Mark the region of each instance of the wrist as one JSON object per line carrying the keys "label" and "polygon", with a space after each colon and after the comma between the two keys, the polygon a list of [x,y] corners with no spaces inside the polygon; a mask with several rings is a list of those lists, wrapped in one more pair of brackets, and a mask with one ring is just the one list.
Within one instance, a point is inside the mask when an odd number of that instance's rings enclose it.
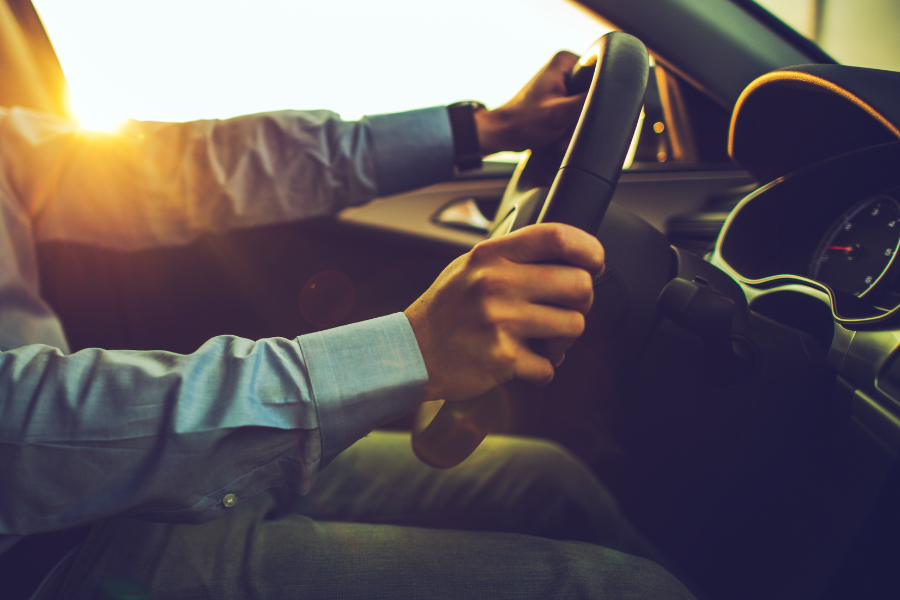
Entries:
{"label": "wrist", "polygon": [[485,156],[509,149],[507,144],[504,140],[504,132],[508,126],[509,117],[502,107],[494,110],[483,109],[476,111],[474,116],[478,133],[479,142],[481,147],[482,153]]}

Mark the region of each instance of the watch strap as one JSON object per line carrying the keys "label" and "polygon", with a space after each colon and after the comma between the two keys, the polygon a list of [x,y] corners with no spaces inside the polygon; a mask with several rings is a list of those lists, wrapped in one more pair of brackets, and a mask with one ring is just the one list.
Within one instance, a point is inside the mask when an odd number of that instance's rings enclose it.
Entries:
{"label": "watch strap", "polygon": [[452,134],[454,153],[454,164],[458,170],[462,171],[476,169],[482,167],[482,156],[477,127],[474,115],[476,111],[486,108],[483,104],[473,101],[463,101],[448,105],[447,110]]}

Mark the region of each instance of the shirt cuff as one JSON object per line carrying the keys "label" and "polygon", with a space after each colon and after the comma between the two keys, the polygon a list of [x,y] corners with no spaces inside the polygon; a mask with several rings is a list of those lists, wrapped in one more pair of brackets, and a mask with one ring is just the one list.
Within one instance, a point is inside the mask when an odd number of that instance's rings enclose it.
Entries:
{"label": "shirt cuff", "polygon": [[307,367],[318,418],[322,449],[321,464],[322,469],[335,457],[374,428],[399,418],[411,410],[424,398],[428,376],[413,330],[403,312],[303,336],[298,339]]}
{"label": "shirt cuff", "polygon": [[454,159],[452,135],[446,107],[433,107],[406,112],[365,117],[372,135],[379,195],[385,196],[447,180],[453,176],[453,163]]}

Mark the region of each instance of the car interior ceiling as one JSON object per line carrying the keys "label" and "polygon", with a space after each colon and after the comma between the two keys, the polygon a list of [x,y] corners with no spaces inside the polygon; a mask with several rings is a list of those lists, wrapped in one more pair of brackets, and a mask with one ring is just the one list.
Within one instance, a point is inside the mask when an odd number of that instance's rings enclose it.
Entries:
{"label": "car interior ceiling", "polygon": [[0,5],[0,80],[3,84],[0,88],[0,106],[23,106],[61,115],[67,115],[64,102],[66,83],[61,66],[38,16],[30,0],[4,0]]}
{"label": "car interior ceiling", "polygon": [[[727,154],[730,113],[745,86],[758,76],[786,65],[829,61],[813,47],[782,36],[738,2],[713,0],[724,18],[713,24],[688,0],[580,0],[583,5],[646,42],[655,59],[634,166],[623,174],[614,202],[597,235],[607,245],[611,277],[599,287],[585,334],[573,347],[552,385],[538,389],[516,381],[506,386],[505,432],[542,436],[562,442],[593,467],[640,530],[658,546],[674,573],[700,598],[895,598],[894,572],[900,553],[900,480],[894,445],[861,422],[852,404],[859,387],[839,376],[827,360],[837,341],[833,313],[821,300],[787,290],[749,300],[732,274],[709,263],[718,235],[741,200],[773,179],[824,158],[896,140],[831,96],[812,103],[801,90],[765,91],[756,106],[769,128],[795,128],[794,136],[822,135],[821,156],[802,156],[785,147],[783,172],[747,161],[736,167]],[[466,244],[366,225],[364,212],[360,218],[324,218],[204,236],[185,246],[123,253],[69,242],[41,243],[39,250],[41,292],[60,317],[73,350],[90,347],[191,352],[214,335],[231,334],[253,339],[274,336],[291,337],[318,330],[297,308],[300,294],[308,280],[325,271],[340,271],[354,283],[355,303],[341,325],[403,310],[426,289],[451,259],[466,251]],[[18,105],[65,115],[63,71],[30,0],[0,0],[0,106]],[[463,176],[439,189],[449,200],[472,197],[490,221],[512,167],[489,163],[481,173]],[[673,279],[690,283],[704,315],[724,296],[736,328],[723,332],[695,325],[697,317],[676,300]],[[881,148],[871,163],[889,169],[894,156]],[[746,216],[732,239],[760,224]],[[760,37],[770,41],[770,52],[757,51]],[[411,417],[389,426],[409,429]],[[757,157],[773,148],[769,145],[748,153]],[[834,128],[816,130],[821,121],[834,122]],[[470,240],[482,234],[464,229]]]}

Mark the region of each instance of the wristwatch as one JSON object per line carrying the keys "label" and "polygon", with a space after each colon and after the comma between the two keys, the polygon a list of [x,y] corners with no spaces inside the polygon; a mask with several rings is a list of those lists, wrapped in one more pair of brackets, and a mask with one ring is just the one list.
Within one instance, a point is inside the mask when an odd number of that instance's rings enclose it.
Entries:
{"label": "wristwatch", "polygon": [[474,115],[478,111],[486,108],[484,104],[474,101],[463,101],[449,105],[447,109],[453,141],[454,155],[454,164],[458,170],[462,171],[476,169],[482,167],[482,156],[477,127]]}

